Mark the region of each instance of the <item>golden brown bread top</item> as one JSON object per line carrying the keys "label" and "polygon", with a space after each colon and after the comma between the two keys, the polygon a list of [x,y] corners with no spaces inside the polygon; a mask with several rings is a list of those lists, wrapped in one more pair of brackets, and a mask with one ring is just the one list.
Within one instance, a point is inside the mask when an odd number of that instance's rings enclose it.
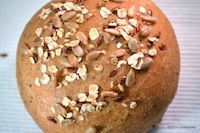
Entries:
{"label": "golden brown bread top", "polygon": [[74,5],[74,2],[68,2],[56,1],[56,3],[48,4],[34,16],[27,26],[21,38],[18,49],[17,62],[17,75],[20,92],[28,110],[40,126],[46,132],[70,132],[75,133],[87,131],[100,132],[144,132],[160,120],[169,103],[170,103],[176,91],[179,72],[179,51],[174,33],[167,19],[157,7],[150,0],[125,0],[121,2],[117,0],[103,1],[84,0],[86,1],[74,1],[79,4]]}

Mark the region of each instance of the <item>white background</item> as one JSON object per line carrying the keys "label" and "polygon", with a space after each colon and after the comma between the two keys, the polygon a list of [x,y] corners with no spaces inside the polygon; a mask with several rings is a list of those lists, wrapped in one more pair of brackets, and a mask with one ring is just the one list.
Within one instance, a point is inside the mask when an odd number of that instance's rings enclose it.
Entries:
{"label": "white background", "polygon": [[[155,1],[169,18],[176,32],[181,52],[181,72],[178,92],[175,99],[166,113],[159,127],[151,131],[151,133],[199,133],[200,125],[200,75],[200,5],[200,0],[155,0]],[[45,4],[49,0],[0,0],[0,53],[8,53],[8,58],[0,58],[0,133],[38,133],[42,132],[35,123],[25,109],[22,103],[19,95],[15,77],[15,66],[16,50],[19,38],[25,25],[37,10]]]}

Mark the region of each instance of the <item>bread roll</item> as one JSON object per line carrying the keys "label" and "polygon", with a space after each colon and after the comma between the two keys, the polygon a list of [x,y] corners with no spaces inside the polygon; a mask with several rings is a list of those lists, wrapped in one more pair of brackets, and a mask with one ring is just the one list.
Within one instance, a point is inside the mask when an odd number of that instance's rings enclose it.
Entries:
{"label": "bread roll", "polygon": [[151,0],[62,0],[53,0],[36,13],[27,25],[22,35],[18,46],[17,57],[17,79],[20,93],[26,108],[42,130],[47,133],[141,133],[146,132],[161,121],[163,115],[176,93],[179,76],[180,64],[179,50],[175,34],[168,20],[158,7]]}

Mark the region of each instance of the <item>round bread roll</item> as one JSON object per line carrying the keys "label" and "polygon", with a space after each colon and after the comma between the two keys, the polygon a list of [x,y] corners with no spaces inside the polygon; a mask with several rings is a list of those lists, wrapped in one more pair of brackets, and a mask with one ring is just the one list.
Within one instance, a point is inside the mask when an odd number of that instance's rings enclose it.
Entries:
{"label": "round bread roll", "polygon": [[54,0],[43,7],[31,20],[26,27],[21,37],[18,48],[17,55],[17,80],[21,96],[27,109],[36,122],[44,132],[49,133],[144,133],[160,122],[163,115],[176,93],[179,76],[180,64],[179,50],[174,32],[168,20],[156,5],[151,0]]}

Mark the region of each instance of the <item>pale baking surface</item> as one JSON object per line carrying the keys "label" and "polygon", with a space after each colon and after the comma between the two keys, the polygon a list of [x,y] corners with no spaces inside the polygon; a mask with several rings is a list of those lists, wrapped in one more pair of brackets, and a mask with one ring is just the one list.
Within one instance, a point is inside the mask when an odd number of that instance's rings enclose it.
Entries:
{"label": "pale baking surface", "polygon": [[[164,117],[162,122],[157,129],[151,132],[168,133],[178,132],[189,133],[195,133],[199,132],[200,126],[200,90],[200,83],[199,85],[200,77],[200,47],[199,32],[200,17],[199,13],[200,1],[196,0],[189,1],[183,0],[169,0],[165,1],[161,0],[156,0],[156,2],[164,12],[170,20],[175,30],[180,47],[181,53],[181,63],[182,63],[179,87],[177,95]],[[27,132],[34,133],[42,132],[33,121],[23,106],[23,105],[19,96],[15,78],[15,57],[18,40],[25,25],[31,17],[39,8],[45,4],[49,0],[29,0],[28,2],[24,0],[12,1],[14,0],[8,0],[4,1],[0,1],[0,23],[1,27],[0,34],[0,53],[5,52],[9,54],[7,58],[0,58],[0,128],[0,133],[7,133],[16,132],[25,133]]]}

